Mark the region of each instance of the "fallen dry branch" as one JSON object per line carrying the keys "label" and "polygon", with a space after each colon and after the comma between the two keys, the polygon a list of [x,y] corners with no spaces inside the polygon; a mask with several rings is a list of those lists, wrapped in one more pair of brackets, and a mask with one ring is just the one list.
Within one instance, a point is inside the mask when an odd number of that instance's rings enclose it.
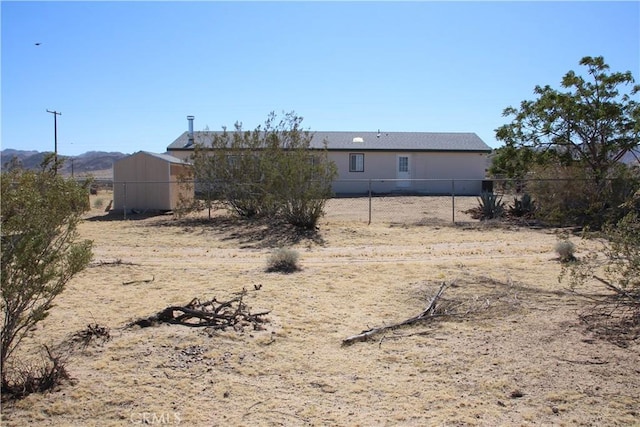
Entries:
{"label": "fallen dry branch", "polygon": [[108,261],[100,260],[102,261],[93,262],[89,264],[89,267],[93,267],[112,266],[117,266],[126,265],[131,266],[140,265],[132,262],[126,262],[121,259],[117,259],[112,261]]}
{"label": "fallen dry branch", "polygon": [[150,279],[138,280],[123,282],[123,285],[129,285],[137,283],[150,283],[154,281],[155,280],[155,276],[151,276],[153,277]]}
{"label": "fallen dry branch", "polygon": [[135,321],[130,326],[137,325],[141,327],[147,327],[159,323],[177,324],[190,327],[205,327],[215,329],[225,329],[229,327],[236,329],[242,329],[246,326],[253,326],[254,330],[262,329],[261,325],[267,321],[262,317],[270,313],[266,311],[252,314],[243,299],[247,292],[245,288],[238,296],[227,301],[219,301],[215,298],[209,301],[203,302],[196,298],[184,306],[170,306],[152,316]]}
{"label": "fallen dry branch", "polygon": [[349,345],[358,342],[366,341],[374,335],[403,326],[409,325],[438,317],[440,315],[437,311],[439,300],[447,286],[447,282],[443,282],[438,291],[432,299],[425,310],[415,316],[398,323],[370,329],[349,337],[342,341],[342,345]]}
{"label": "fallen dry branch", "polygon": [[605,285],[609,289],[615,292],[619,296],[626,298],[630,303],[635,304],[640,304],[640,296],[636,294],[627,291],[621,287],[617,286],[606,280],[594,275],[593,278]]}

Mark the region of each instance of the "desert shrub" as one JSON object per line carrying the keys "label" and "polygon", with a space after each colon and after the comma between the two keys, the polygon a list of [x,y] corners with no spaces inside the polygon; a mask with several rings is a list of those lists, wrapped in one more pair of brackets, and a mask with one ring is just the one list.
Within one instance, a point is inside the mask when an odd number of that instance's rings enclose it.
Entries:
{"label": "desert shrub", "polygon": [[607,282],[614,285],[628,296],[633,298],[638,303],[640,303],[640,218],[637,212],[629,214],[613,226],[609,226],[605,227],[604,232],[608,239],[608,244],[605,252],[608,262],[605,268],[605,273],[607,278]]}
{"label": "desert shrub", "polygon": [[102,343],[109,341],[111,337],[109,328],[100,325],[96,323],[97,324],[90,324],[84,329],[73,334],[71,338],[72,342],[80,344],[82,348],[86,348],[93,342],[99,341]]}
{"label": "desert shrub", "polygon": [[281,215],[286,222],[297,227],[308,230],[314,229],[319,220],[324,214],[324,208],[330,192],[330,183],[324,186],[310,185],[304,182],[295,183],[292,179],[289,186],[290,190],[284,193],[282,198]]}
{"label": "desert shrub", "polygon": [[564,262],[568,262],[575,261],[575,247],[574,243],[567,239],[562,239],[557,241],[554,247],[554,250],[558,256],[559,260],[564,263]]}
{"label": "desert shrub", "polygon": [[67,282],[88,265],[92,257],[90,241],[78,241],[77,226],[84,212],[89,208],[87,184],[81,184],[57,174],[57,165],[44,161],[41,171],[27,171],[15,169],[1,173],[1,259],[0,268],[2,329],[0,355],[0,367],[3,389],[8,386],[10,373],[6,363],[11,358],[23,339],[47,316],[55,298],[63,291]]}
{"label": "desert shrub", "polygon": [[104,205],[104,200],[101,198],[97,198],[94,202],[93,207],[97,209],[99,209],[103,207]]}
{"label": "desert shrub", "polygon": [[525,193],[519,198],[514,196],[514,200],[513,204],[508,207],[508,211],[509,215],[513,217],[524,218],[534,218],[536,211],[536,204],[530,194]]}
{"label": "desert shrub", "polygon": [[640,186],[640,180],[637,172],[624,166],[612,171],[612,176],[604,179],[597,180],[590,176],[584,168],[555,165],[548,165],[543,168],[539,167],[535,168],[533,174],[535,178],[527,183],[527,191],[536,201],[537,205],[536,218],[551,225],[564,226],[582,226],[597,230],[607,223],[614,223],[624,217],[629,210],[623,207],[625,202]]}
{"label": "desert shrub", "polygon": [[11,378],[3,380],[2,391],[5,394],[14,399],[20,399],[30,394],[48,391],[53,389],[64,381],[70,379],[66,366],[66,359],[59,355],[53,353],[48,347],[44,346],[44,351],[41,363],[23,364],[20,366],[14,366],[12,370],[13,374]]}
{"label": "desert shrub", "polygon": [[299,255],[297,251],[289,248],[276,248],[270,255],[267,262],[267,272],[280,272],[289,273],[294,272],[300,269],[298,263]]}
{"label": "desert shrub", "polygon": [[199,186],[207,189],[206,196],[208,200],[217,199],[224,202],[223,206],[239,217],[254,218],[283,219],[296,227],[314,229],[324,210],[325,202],[332,194],[332,181],[337,176],[335,164],[329,160],[325,140],[323,149],[312,148],[313,134],[302,128],[302,118],[292,113],[287,114],[280,120],[272,112],[263,126],[259,126],[253,131],[244,131],[241,123],[237,123],[233,132],[208,133],[201,138],[209,140],[196,142],[192,158],[195,176]]}
{"label": "desert shrub", "polygon": [[501,218],[504,213],[504,202],[502,202],[502,197],[492,192],[482,192],[480,196],[477,198],[478,202],[478,206],[467,211],[474,219],[487,220]]}
{"label": "desert shrub", "polygon": [[[616,330],[620,332],[617,336],[635,337],[640,336],[640,191],[624,205],[631,210],[625,217],[613,224],[606,225],[601,232],[588,235],[584,237],[598,237],[603,246],[600,250],[593,250],[578,263],[573,263],[564,268],[560,276],[560,281],[568,277],[571,287],[575,288],[588,282],[595,281],[613,293],[610,297],[597,301],[601,310],[591,312],[591,319],[598,318],[617,323]],[[636,331],[635,335],[632,330]]]}

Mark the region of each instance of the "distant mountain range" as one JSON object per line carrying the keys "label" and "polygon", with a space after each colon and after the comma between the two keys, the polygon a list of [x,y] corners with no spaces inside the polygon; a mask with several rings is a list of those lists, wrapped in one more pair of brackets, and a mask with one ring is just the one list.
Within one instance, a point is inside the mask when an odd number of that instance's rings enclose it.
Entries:
{"label": "distant mountain range", "polygon": [[[63,167],[60,171],[65,174],[84,175],[91,175],[96,173],[96,177],[103,174],[107,171],[111,175],[112,166],[114,162],[128,155],[120,152],[111,152],[92,151],[76,156],[59,156],[65,160]],[[49,152],[28,151],[9,149],[5,149],[0,152],[2,169],[14,158],[18,160],[24,169],[35,169],[39,168],[44,158]]]}

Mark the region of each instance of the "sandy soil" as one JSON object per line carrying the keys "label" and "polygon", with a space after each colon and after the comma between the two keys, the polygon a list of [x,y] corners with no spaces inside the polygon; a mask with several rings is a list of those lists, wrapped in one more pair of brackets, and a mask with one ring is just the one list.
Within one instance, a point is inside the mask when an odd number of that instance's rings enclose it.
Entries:
{"label": "sandy soil", "polygon": [[[57,344],[94,323],[109,327],[112,340],[73,352],[66,363],[74,380],[53,392],[3,404],[2,425],[96,426],[150,424],[202,426],[325,425],[364,426],[629,425],[640,424],[640,344],[636,341],[622,347],[589,332],[579,318],[592,307],[588,299],[569,291],[557,278],[561,268],[553,249],[559,231],[478,225],[462,215],[463,203],[458,206],[461,224],[451,225],[451,206],[441,199],[430,201],[411,198],[379,201],[375,211],[380,213],[369,226],[359,203],[365,199],[332,201],[316,235],[304,238],[257,224],[244,224],[222,218],[175,220],[171,216],[116,218],[100,210],[94,196],[94,209],[81,226],[82,236],[95,240],[94,263],[70,282],[49,316],[28,339],[25,350],[41,343]],[[187,304],[191,299],[230,298],[245,287],[249,292],[246,301],[253,311],[271,310],[266,330],[212,332],[175,325],[125,328],[129,322],[155,313],[172,304]],[[342,339],[366,329],[398,322],[420,313],[443,282],[449,283],[442,300],[458,315],[395,330],[368,341],[342,347]],[[291,246],[299,252],[302,270],[292,274],[268,273],[264,270],[271,250],[276,246]],[[573,238],[581,251],[589,244]],[[583,293],[600,292],[595,288],[579,290]]]}

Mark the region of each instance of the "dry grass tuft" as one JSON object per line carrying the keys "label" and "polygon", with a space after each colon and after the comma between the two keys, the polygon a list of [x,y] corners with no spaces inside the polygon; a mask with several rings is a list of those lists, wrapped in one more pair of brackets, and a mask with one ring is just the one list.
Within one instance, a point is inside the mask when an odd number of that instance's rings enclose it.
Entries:
{"label": "dry grass tuft", "polygon": [[569,240],[563,239],[556,242],[554,246],[554,250],[558,256],[559,260],[564,263],[572,262],[576,260],[575,253],[575,244]]}
{"label": "dry grass tuft", "polygon": [[296,250],[288,248],[278,248],[273,250],[268,259],[266,271],[269,272],[273,272],[292,273],[300,270],[300,266],[298,264],[299,254]]}

